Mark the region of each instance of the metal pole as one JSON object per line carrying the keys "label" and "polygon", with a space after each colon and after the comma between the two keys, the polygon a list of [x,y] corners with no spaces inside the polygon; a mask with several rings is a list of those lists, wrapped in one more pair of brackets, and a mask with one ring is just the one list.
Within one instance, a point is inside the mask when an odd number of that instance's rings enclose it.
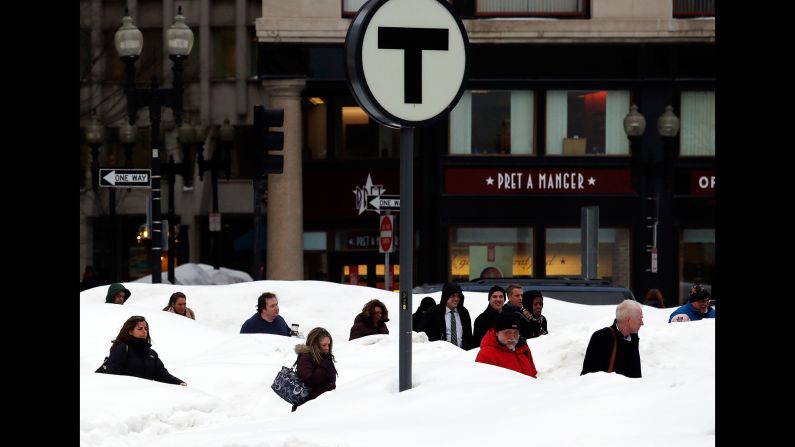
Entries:
{"label": "metal pole", "polygon": [[151,194],[152,212],[152,283],[162,283],[161,270],[162,235],[161,228],[161,194],[160,183],[161,179],[160,166],[159,149],[161,144],[160,137],[160,129],[161,109],[160,100],[156,78],[152,78],[152,94],[149,106],[149,111],[151,128],[152,150],[152,160],[151,158],[152,172],[151,176],[152,184]]}
{"label": "metal pole", "polygon": [[[220,161],[218,155],[217,147],[213,152],[211,167],[212,204],[213,213],[218,213],[219,209],[218,202],[218,171]],[[212,239],[214,263],[214,269],[220,269],[220,227],[219,230],[212,233]]]}
{"label": "metal pole", "polygon": [[400,277],[399,352],[399,392],[412,388],[411,374],[412,360],[412,313],[413,261],[413,162],[414,144],[414,128],[401,128],[400,141],[401,150],[400,165],[400,244],[399,259],[401,272]]}
{"label": "metal pole", "polygon": [[[384,278],[384,282],[385,290],[389,291],[391,290],[390,273],[391,273],[390,269],[389,260],[390,254],[389,251],[385,252],[385,263]],[[394,227],[393,230],[393,247],[395,242],[394,233]],[[385,215],[389,216],[390,212],[386,210]],[[380,231],[380,225],[379,227],[379,233]]]}
{"label": "metal pole", "polygon": [[169,190],[168,207],[169,224],[168,245],[167,252],[168,250],[168,279],[171,284],[175,284],[175,275],[174,271],[175,263],[175,235],[173,229],[174,222],[176,222],[175,215],[175,179],[176,173],[175,164],[173,160],[173,156],[169,156],[169,160],[167,166]]}
{"label": "metal pole", "polygon": [[262,210],[262,198],[265,182],[265,176],[263,175],[254,180],[254,244],[253,248],[254,256],[254,263],[252,275],[254,280],[262,280],[261,261],[261,254],[259,249],[260,245],[260,226]]}

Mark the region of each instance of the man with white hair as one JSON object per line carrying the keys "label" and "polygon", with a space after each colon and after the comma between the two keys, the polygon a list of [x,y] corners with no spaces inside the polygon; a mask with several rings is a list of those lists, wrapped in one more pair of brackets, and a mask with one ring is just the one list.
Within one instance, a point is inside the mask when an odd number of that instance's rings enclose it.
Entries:
{"label": "man with white hair", "polygon": [[643,315],[642,306],[636,301],[629,299],[619,304],[616,309],[616,316],[612,326],[600,329],[593,334],[587,347],[581,375],[589,373],[602,371],[610,373],[615,372],[631,378],[641,378],[641,366],[639,354],[639,343],[638,332],[643,323]]}

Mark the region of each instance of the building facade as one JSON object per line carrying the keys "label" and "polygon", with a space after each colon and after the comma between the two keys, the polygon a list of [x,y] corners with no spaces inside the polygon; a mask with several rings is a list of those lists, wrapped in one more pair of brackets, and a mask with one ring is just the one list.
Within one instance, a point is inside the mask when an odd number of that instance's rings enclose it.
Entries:
{"label": "building facade", "polygon": [[[714,285],[715,181],[715,34],[714,1],[661,0],[456,0],[449,2],[462,18],[470,42],[469,75],[463,96],[449,117],[415,132],[414,284],[470,279],[496,272],[502,276],[573,277],[581,275],[580,215],[583,206],[599,206],[599,252],[597,276],[630,287],[639,299],[651,288],[661,288],[668,306],[681,302],[691,282]],[[351,19],[365,1],[345,0],[182,1],[180,2],[189,25],[199,36],[189,59],[196,64],[194,79],[188,80],[187,108],[210,129],[205,144],[205,157],[217,146],[216,128],[227,115],[236,128],[232,178],[218,182],[223,228],[220,241],[222,265],[252,272],[252,194],[250,165],[252,106],[259,103],[285,109],[285,174],[268,176],[264,278],[271,279],[319,279],[384,288],[385,255],[378,252],[378,217],[362,203],[368,194],[399,195],[399,131],[379,125],[364,114],[347,87],[344,63],[344,41]],[[81,15],[81,40],[92,57],[81,57],[81,127],[88,122],[93,107],[110,127],[106,156],[124,154],[112,135],[126,104],[115,92],[114,61],[96,57],[120,23],[124,3],[129,6],[146,39],[172,21],[176,2],[97,2],[83,2],[95,13]],[[146,214],[144,192],[118,190],[116,225],[107,211],[107,190],[95,194],[84,181],[81,197],[81,266],[117,257],[103,240],[132,240],[116,251],[130,258],[141,250],[134,237]],[[178,176],[175,185],[176,219],[189,242],[181,259],[210,263],[210,182],[194,173],[192,190]],[[646,132],[630,143],[622,124],[632,104],[646,117]],[[681,123],[675,138],[661,138],[656,122],[669,104]],[[166,150],[180,161],[182,152],[173,122],[166,132]],[[169,62],[139,61],[168,78]],[[389,255],[394,288],[400,275],[398,252]],[[90,176],[90,151],[84,145],[81,175]],[[119,269],[120,279],[132,279],[129,259]],[[147,153],[143,149],[136,166],[147,167]],[[141,146],[148,148],[143,128]]]}

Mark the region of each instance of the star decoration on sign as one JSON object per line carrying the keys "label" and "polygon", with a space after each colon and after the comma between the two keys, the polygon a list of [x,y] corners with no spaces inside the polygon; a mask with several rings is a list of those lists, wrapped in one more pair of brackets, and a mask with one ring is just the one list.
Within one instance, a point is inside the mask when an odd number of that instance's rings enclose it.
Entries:
{"label": "star decoration on sign", "polygon": [[490,175],[486,180],[487,185],[492,186],[494,182],[494,180]]}
{"label": "star decoration on sign", "polygon": [[595,186],[596,180],[592,175],[588,180],[588,185],[591,186]]}

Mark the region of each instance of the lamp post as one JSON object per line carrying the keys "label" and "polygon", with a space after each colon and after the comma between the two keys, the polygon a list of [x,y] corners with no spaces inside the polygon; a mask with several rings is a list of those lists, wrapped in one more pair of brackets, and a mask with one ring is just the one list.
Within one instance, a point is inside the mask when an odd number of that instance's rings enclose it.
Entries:
{"label": "lamp post", "polygon": [[95,111],[92,111],[91,121],[86,128],[85,133],[87,144],[91,149],[91,153],[92,161],[91,165],[92,177],[92,188],[95,193],[98,191],[99,181],[99,149],[102,143],[104,133],[102,127],[97,120]]}
{"label": "lamp post", "polygon": [[[118,258],[119,248],[119,241],[116,236],[117,230],[116,205],[115,196],[115,188],[108,188],[108,213],[110,230],[108,234],[107,245],[110,250],[110,255],[111,263],[110,270],[110,281],[118,281],[121,277],[121,266]],[[99,202],[99,150],[104,139],[104,130],[102,125],[98,122],[95,111],[92,111],[92,121],[86,128],[86,139],[87,143],[92,150],[92,161],[91,165],[92,169],[92,186],[98,204]],[[109,167],[116,167],[110,164]]]}
{"label": "lamp post", "polygon": [[[210,160],[205,160],[202,150],[197,153],[199,176],[203,180],[203,174],[206,170],[210,170],[212,187],[212,214],[218,214],[219,210],[218,201],[218,180],[219,170],[223,170],[228,181],[230,177],[231,159],[231,149],[234,138],[234,129],[231,125],[227,116],[219,130],[220,140],[223,147],[224,157],[222,161],[219,150],[215,149]],[[220,269],[220,234],[221,228],[215,228],[210,224],[214,269]]]}
{"label": "lamp post", "polygon": [[175,122],[180,125],[182,121],[182,100],[184,89],[182,80],[183,64],[191,51],[194,41],[193,32],[184,24],[185,20],[180,6],[173,25],[166,31],[166,39],[170,58],[173,62],[173,85],[171,89],[158,88],[157,78],[153,75],[150,89],[138,89],[135,80],[135,61],[139,58],[143,45],[143,34],[136,28],[126,8],[121,27],[115,33],[115,47],[125,67],[126,83],[125,92],[127,100],[127,112],[130,125],[136,124],[138,108],[148,107],[152,142],[151,168],[152,240],[152,283],[162,283],[160,262],[162,248],[160,188],[160,163],[159,152],[161,144],[160,135],[161,110],[163,106],[172,108]]}

